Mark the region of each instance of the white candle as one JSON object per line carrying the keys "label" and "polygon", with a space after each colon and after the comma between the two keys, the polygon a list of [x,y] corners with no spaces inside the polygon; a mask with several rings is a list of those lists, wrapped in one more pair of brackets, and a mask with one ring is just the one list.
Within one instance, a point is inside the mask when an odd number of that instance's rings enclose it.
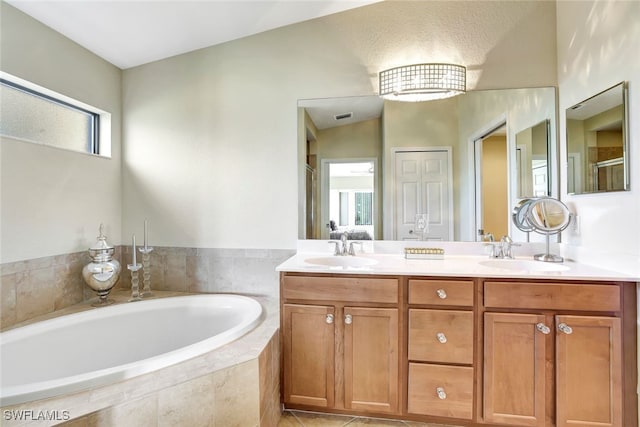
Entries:
{"label": "white candle", "polygon": [[132,265],[135,267],[137,264],[136,253],[136,249],[135,234],[133,234],[132,239],[132,254],[133,252],[132,259]]}
{"label": "white candle", "polygon": [[145,251],[147,250],[148,246],[147,240],[148,238],[148,223],[147,219],[145,219],[144,224],[144,247]]}

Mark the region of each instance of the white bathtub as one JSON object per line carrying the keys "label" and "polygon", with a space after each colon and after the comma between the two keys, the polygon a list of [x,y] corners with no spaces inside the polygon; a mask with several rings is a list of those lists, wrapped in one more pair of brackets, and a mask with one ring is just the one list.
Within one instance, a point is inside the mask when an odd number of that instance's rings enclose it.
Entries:
{"label": "white bathtub", "polygon": [[0,333],[0,406],[12,405],[69,393],[126,379],[171,365],[205,353],[232,341],[254,328],[261,321],[262,307],[255,299],[237,295],[215,294],[198,295],[164,298],[132,303],[125,303],[63,316]]}

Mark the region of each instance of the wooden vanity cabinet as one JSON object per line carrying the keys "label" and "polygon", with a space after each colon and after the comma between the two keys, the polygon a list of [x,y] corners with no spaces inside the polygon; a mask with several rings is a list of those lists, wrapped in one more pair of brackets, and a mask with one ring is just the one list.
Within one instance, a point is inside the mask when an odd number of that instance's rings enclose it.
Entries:
{"label": "wooden vanity cabinet", "polygon": [[281,273],[281,381],[282,399],[286,408],[404,419],[414,421],[467,426],[594,427],[638,427],[637,312],[636,283],[539,279],[466,278]]}
{"label": "wooden vanity cabinet", "polygon": [[408,281],[408,352],[407,411],[409,415],[428,416],[467,420],[473,419],[474,389],[474,282],[470,280],[430,279],[410,279]]}
{"label": "wooden vanity cabinet", "polygon": [[484,348],[483,413],[485,422],[513,426],[554,426],[558,427],[579,426],[621,427],[628,425],[623,418],[623,403],[622,284],[582,284],[543,282],[511,282],[485,281],[484,286]]}
{"label": "wooden vanity cabinet", "polygon": [[340,276],[307,276],[286,274],[282,276],[282,322],[283,400],[286,406],[306,409],[345,410],[364,413],[381,414],[399,414],[400,332],[398,303],[400,292],[398,278],[383,278]]}

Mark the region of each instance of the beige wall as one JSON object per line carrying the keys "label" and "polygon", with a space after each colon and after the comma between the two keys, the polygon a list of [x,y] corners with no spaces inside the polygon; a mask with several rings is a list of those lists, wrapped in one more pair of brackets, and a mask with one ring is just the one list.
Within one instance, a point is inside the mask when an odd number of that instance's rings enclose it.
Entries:
{"label": "beige wall", "polygon": [[629,139],[631,178],[630,187],[632,191],[582,195],[566,195],[566,169],[562,169],[563,183],[562,198],[580,218],[580,229],[578,234],[568,230],[563,233],[564,241],[568,243],[567,250],[574,252],[576,256],[589,254],[597,260],[600,254],[606,254],[615,259],[638,262],[640,255],[640,224],[637,220],[640,216],[640,158],[637,154],[640,149],[640,120],[635,120],[640,102],[640,63],[636,54],[640,51],[640,1],[590,1],[568,2],[561,1],[556,4],[558,25],[557,38],[560,130],[561,148],[561,158],[566,159],[565,112],[567,108],[604,90],[622,81],[629,81]]}
{"label": "beige wall", "polygon": [[125,71],[123,91],[126,120],[124,131],[125,151],[123,204],[124,236],[140,231],[143,219],[148,216],[154,244],[203,247],[247,247],[294,248],[298,233],[298,212],[302,207],[297,188],[304,188],[304,174],[297,167],[304,162],[304,146],[297,146],[297,99],[341,96],[370,95],[377,91],[377,71],[411,61],[454,61],[469,66],[469,89],[556,85],[555,12],[553,3],[504,1],[426,2],[384,2],[256,35]]}
{"label": "beige wall", "polygon": [[[113,113],[114,159],[107,160],[2,141],[2,262],[83,250],[92,242],[98,222],[104,222],[111,242],[129,242],[132,232],[141,235],[144,218],[148,218],[152,245],[204,247],[294,248],[297,237],[298,183],[304,180],[297,167],[305,153],[297,146],[297,99],[370,94],[376,92],[378,70],[415,61],[453,61],[469,66],[468,89],[554,85],[556,81],[555,8],[552,2],[471,1],[467,2],[384,2],[219,45],[124,71],[120,88],[121,71],[2,2],[2,69]],[[123,130],[122,171],[119,135],[121,110],[126,112]],[[42,178],[64,173],[54,185]],[[99,176],[100,185],[97,191],[89,178]],[[31,172],[23,165],[35,165]]]}
{"label": "beige wall", "polygon": [[0,68],[5,72],[111,113],[112,158],[105,158],[4,138],[0,141],[1,175],[1,245],[0,262],[4,263],[86,250],[97,239],[99,223],[103,223],[110,243],[119,245],[121,233],[121,70],[103,60],[49,28],[41,24],[4,2],[0,2]]}
{"label": "beige wall", "polygon": [[[317,131],[317,201],[322,200],[322,184],[324,180],[322,165],[322,160],[352,158],[360,160],[365,159],[376,159],[377,165],[375,188],[379,194],[376,195],[375,218],[374,231],[378,239],[381,235],[381,215],[382,203],[381,186],[382,176],[380,168],[382,153],[381,119],[373,119],[359,122],[350,125],[338,126]],[[316,222],[316,235],[321,237],[326,225],[322,222],[322,203],[317,203]]]}
{"label": "beige wall", "polygon": [[[528,128],[546,119],[550,119],[550,134],[556,139],[557,126],[555,118],[556,88],[539,88],[502,91],[470,92],[461,99],[459,106],[459,141],[457,154],[454,158],[454,171],[458,171],[460,178],[454,190],[456,197],[456,236],[461,236],[461,240],[474,240],[476,233],[474,221],[475,213],[474,196],[474,141],[505,121],[507,125],[508,174],[506,178],[509,197],[509,206],[515,206],[517,199],[517,178],[516,168],[512,166],[515,161],[515,135],[520,131]],[[526,241],[527,237],[524,233],[511,226],[510,235],[517,241]],[[551,154],[551,164],[557,164],[558,158],[554,143]],[[552,182],[558,182],[557,171],[551,169],[550,174]],[[530,240],[542,240],[542,236],[531,232]],[[558,197],[558,189],[552,187],[552,196]],[[506,217],[511,211],[509,207],[504,213]]]}

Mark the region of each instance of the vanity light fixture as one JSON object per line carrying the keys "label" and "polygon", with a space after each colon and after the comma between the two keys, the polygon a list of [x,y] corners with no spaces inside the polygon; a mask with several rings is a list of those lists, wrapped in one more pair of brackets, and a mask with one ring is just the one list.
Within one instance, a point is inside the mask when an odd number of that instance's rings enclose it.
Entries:
{"label": "vanity light fixture", "polygon": [[397,67],[379,72],[379,95],[384,99],[400,101],[426,101],[446,98],[461,94],[466,91],[466,67],[460,65],[441,63],[425,63]]}

